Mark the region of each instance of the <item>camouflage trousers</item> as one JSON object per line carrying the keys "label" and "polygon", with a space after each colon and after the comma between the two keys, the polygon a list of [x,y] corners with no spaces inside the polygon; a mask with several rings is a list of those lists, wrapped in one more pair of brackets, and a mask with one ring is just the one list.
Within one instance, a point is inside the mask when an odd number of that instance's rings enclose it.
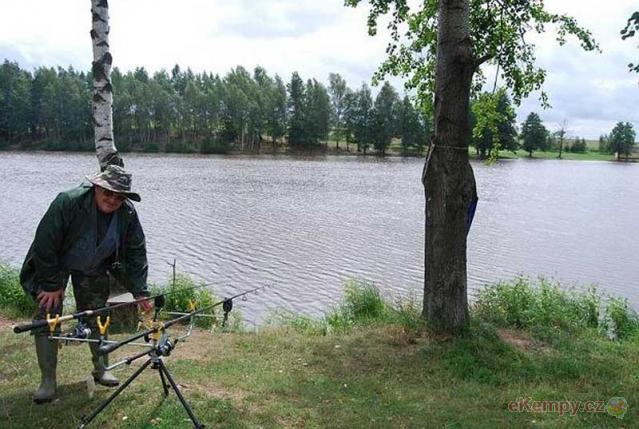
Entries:
{"label": "camouflage trousers", "polygon": [[[76,312],[99,308],[105,306],[110,292],[110,279],[107,274],[96,276],[89,276],[72,274],[71,278],[76,306]],[[39,308],[33,320],[47,319],[47,313],[52,317],[63,314],[63,304],[61,301],[58,306],[52,309],[48,313],[45,309]],[[94,316],[83,320],[94,333],[98,332],[96,317]],[[45,327],[33,330],[31,334],[38,335],[48,335],[48,326]],[[61,328],[57,326],[56,331],[58,334]],[[102,315],[102,320],[106,316]]]}

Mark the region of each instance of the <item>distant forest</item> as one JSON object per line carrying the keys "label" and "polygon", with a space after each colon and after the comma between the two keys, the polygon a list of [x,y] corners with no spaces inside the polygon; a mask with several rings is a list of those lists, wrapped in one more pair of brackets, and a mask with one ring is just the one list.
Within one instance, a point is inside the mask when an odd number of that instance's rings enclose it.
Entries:
{"label": "distant forest", "polygon": [[[327,86],[315,79],[305,80],[295,71],[287,82],[258,66],[251,73],[241,66],[234,68],[223,77],[205,72],[197,74],[175,65],[170,72],[162,70],[150,75],[142,66],[124,74],[115,67],[112,72],[114,133],[116,145],[120,151],[200,153],[312,151],[415,155],[422,155],[428,143],[432,128],[427,106],[416,106],[408,95],[400,97],[394,87],[385,81],[374,98],[366,82],[352,90],[338,73],[329,73]],[[17,63],[6,60],[0,66],[0,149],[71,151],[95,151],[91,110],[92,73],[75,71],[71,66],[67,69],[41,67],[31,71],[21,69]],[[521,125],[521,132],[517,129],[515,109],[504,88],[495,91],[476,93],[471,101],[471,125],[473,129],[470,143],[479,158],[498,156],[500,150],[516,153],[520,149],[532,156],[533,151],[571,152],[585,153],[592,149],[605,154],[617,153],[628,157],[634,148],[635,132],[630,123],[618,123],[609,135],[601,135],[597,149],[589,148],[584,138],[567,138],[564,127],[553,133],[549,132],[537,114],[532,112]]]}
{"label": "distant forest", "polygon": [[[339,74],[330,73],[328,87],[315,79],[305,80],[295,71],[286,83],[278,75],[270,76],[264,68],[258,66],[251,73],[239,65],[222,77],[207,72],[194,73],[177,65],[169,72],[162,70],[151,75],[142,67],[124,74],[116,68],[112,70],[114,135],[117,147],[122,151],[223,153],[231,151],[264,152],[282,150],[328,149],[331,141],[331,150],[386,153],[392,142],[404,154],[422,154],[430,132],[429,122],[408,96],[401,97],[388,82],[384,83],[376,97],[372,96],[370,88],[364,82],[359,89],[351,89]],[[69,69],[41,67],[31,71],[21,69],[17,63],[6,60],[0,67],[0,148],[88,151],[94,150],[91,116],[91,73]]]}

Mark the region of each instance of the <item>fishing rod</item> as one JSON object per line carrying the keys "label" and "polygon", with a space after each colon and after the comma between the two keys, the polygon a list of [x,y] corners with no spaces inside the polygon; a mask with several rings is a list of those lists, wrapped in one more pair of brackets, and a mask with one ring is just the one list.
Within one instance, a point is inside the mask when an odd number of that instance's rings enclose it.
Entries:
{"label": "fishing rod", "polygon": [[124,345],[131,343],[136,340],[145,337],[147,338],[164,330],[175,324],[185,320],[190,319],[200,314],[210,310],[222,304],[225,315],[224,318],[226,320],[228,314],[232,309],[234,299],[259,291],[268,287],[268,285],[262,286],[245,291],[219,301],[215,303],[197,310],[192,311],[181,316],[170,320],[166,322],[157,322],[156,325],[144,331],[138,333],[122,341],[103,345],[99,347],[98,354],[103,355],[109,354]]}
{"label": "fishing rod", "polygon": [[122,307],[141,303],[146,301],[155,300],[168,295],[189,290],[195,290],[214,285],[211,283],[177,289],[152,296],[139,298],[133,301],[116,304],[111,306],[107,306],[96,309],[87,310],[71,314],[52,318],[48,314],[46,319],[38,320],[28,323],[16,325],[13,328],[14,333],[20,333],[42,327],[47,326],[52,326],[54,327],[63,322],[74,320],[101,314]]}

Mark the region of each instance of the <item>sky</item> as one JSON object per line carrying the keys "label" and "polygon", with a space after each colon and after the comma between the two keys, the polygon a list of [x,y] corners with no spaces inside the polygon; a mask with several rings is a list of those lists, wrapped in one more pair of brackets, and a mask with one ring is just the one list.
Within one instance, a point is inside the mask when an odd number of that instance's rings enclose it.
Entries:
{"label": "sky", "polygon": [[[365,3],[355,9],[345,7],[342,0],[167,0],[110,0],[111,50],[115,65],[124,71],[143,66],[152,72],[178,64],[184,69],[189,67],[195,72],[208,71],[224,75],[233,67],[241,65],[250,70],[259,65],[288,81],[293,71],[298,71],[303,79],[314,78],[326,82],[330,72],[340,73],[352,88],[358,88],[362,82],[369,82],[378,65],[384,60],[388,34],[381,30],[376,37],[368,37],[366,23],[368,7]],[[639,134],[639,111],[636,100],[639,93],[639,75],[628,73],[627,63],[639,61],[639,38],[623,41],[618,34],[628,18],[639,6],[635,0],[546,0],[547,10],[570,14],[591,31],[603,53],[586,53],[573,41],[560,48],[550,33],[534,39],[538,63],[547,70],[545,89],[550,97],[551,109],[542,110],[537,94],[533,94],[517,109],[519,125],[533,111],[539,113],[548,128],[555,131],[564,121],[569,135],[593,139],[610,132],[618,120],[632,122]],[[78,70],[89,70],[92,57],[90,35],[90,0],[0,0],[0,58],[18,62],[21,67],[29,69],[41,66],[67,67],[71,65]],[[402,93],[402,80],[390,80]]]}

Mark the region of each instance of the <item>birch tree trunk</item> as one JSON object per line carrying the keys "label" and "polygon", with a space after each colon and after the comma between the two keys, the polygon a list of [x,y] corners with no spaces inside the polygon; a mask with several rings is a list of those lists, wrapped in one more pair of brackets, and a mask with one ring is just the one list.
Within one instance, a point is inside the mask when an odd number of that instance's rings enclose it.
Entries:
{"label": "birch tree trunk", "polygon": [[91,36],[92,40],[93,56],[92,68],[93,80],[92,113],[94,128],[94,138],[97,157],[102,171],[107,165],[112,164],[123,166],[123,161],[120,157],[114,142],[112,112],[112,96],[111,73],[112,57],[109,51],[110,47],[108,39],[110,29],[109,25],[108,4],[107,0],[91,0],[92,24]]}
{"label": "birch tree trunk", "polygon": [[425,193],[425,272],[423,317],[434,325],[449,331],[464,327],[468,322],[466,253],[467,247],[467,233],[469,225],[469,208],[476,200],[476,186],[473,171],[468,159],[468,146],[471,135],[469,108],[470,89],[476,65],[474,60],[469,32],[469,0],[440,0],[438,16],[437,67],[436,72],[434,110],[434,135],[429,148],[422,177]]}

